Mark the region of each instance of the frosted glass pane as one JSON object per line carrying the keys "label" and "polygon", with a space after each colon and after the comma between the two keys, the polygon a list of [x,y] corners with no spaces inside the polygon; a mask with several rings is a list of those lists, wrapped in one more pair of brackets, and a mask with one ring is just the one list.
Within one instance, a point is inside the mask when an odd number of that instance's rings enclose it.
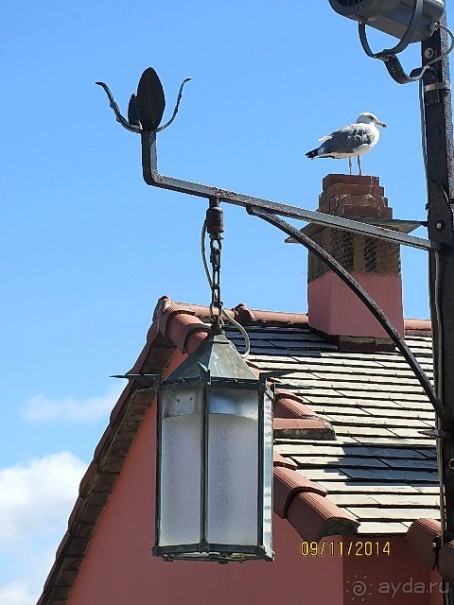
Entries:
{"label": "frosted glass pane", "polygon": [[263,521],[263,544],[271,556],[272,549],[272,520],[273,500],[272,496],[273,474],[273,438],[272,415],[272,400],[265,392],[264,403],[264,480],[264,498]]}
{"label": "frosted glass pane", "polygon": [[[216,413],[209,416],[209,434],[208,499],[208,542],[215,543],[253,545],[257,543],[257,483],[258,427],[256,394],[243,390],[240,411],[243,415],[225,414]],[[216,392],[216,402],[219,410],[219,398]]]}
{"label": "frosted glass pane", "polygon": [[159,545],[164,546],[168,545],[198,543],[200,539],[200,518],[201,498],[200,494],[202,453],[201,449],[202,419],[202,414],[182,414],[183,409],[196,409],[201,407],[196,395],[193,390],[179,393],[177,402],[166,406],[166,398],[169,402],[176,396],[169,393],[164,393],[162,428],[161,434],[162,448],[162,454],[160,478],[161,484],[161,502],[160,506],[161,528]]}

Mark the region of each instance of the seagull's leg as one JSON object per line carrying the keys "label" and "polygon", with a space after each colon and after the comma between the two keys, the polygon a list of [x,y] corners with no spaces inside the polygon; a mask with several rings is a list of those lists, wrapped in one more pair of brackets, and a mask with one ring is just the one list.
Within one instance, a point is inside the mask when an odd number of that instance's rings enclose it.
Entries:
{"label": "seagull's leg", "polygon": [[357,158],[357,162],[359,171],[359,175],[362,175],[361,164],[360,160],[360,156],[358,154]]}
{"label": "seagull's leg", "polygon": [[348,158],[349,166],[349,174],[352,175],[352,162],[351,157]]}

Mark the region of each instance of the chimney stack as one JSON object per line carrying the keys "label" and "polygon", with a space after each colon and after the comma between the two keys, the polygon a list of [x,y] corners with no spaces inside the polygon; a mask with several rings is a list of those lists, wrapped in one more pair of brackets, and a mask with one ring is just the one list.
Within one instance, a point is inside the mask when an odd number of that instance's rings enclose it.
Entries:
{"label": "chimney stack", "polygon": [[[332,228],[310,225],[304,230],[340,263],[364,288],[389,318],[401,335],[405,334],[404,327],[399,245],[383,240]],[[361,301],[322,260],[309,253],[308,286],[308,312],[310,325],[335,341],[342,349],[358,350],[362,351],[391,348],[391,342],[385,331]],[[384,189],[380,186],[378,177],[330,174],[323,179],[323,191],[319,198],[319,211],[365,222],[375,219],[392,219],[392,211],[384,194]]]}

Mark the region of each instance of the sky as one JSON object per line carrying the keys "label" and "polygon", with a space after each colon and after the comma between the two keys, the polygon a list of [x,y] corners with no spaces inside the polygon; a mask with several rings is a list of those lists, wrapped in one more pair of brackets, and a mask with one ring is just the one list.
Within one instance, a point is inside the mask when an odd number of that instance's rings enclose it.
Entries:
{"label": "sky", "polygon": [[[141,176],[140,138],[117,124],[104,93],[94,82],[106,81],[124,113],[143,70],[152,65],[161,77],[167,100],[166,118],[171,114],[181,80],[190,76],[176,121],[158,137],[159,170],[165,174],[315,210],[324,175],[348,170],[347,161],[307,160],[304,155],[322,135],[353,121],[362,111],[371,111],[388,124],[375,150],[363,159],[363,173],[379,176],[396,218],[425,220],[425,202],[417,85],[396,85],[380,62],[368,58],[361,49],[355,23],[334,13],[327,0],[225,0],[192,2],[129,0],[21,0],[3,0],[0,24],[2,71],[0,162],[2,322],[1,356],[0,501],[0,605],[33,605],[39,596],[76,497],[78,484],[103,432],[122,385],[109,375],[128,371],[142,349],[157,299],[165,294],[178,301],[208,304],[211,296],[201,263],[200,234],[207,201],[148,187]],[[253,309],[306,312],[307,257],[301,246],[284,244],[284,234],[237,207],[224,205],[225,234],[221,274],[222,298],[227,308],[243,302]],[[404,305],[406,317],[428,317],[427,260],[424,252],[403,250]],[[401,57],[407,71],[420,64],[418,44]],[[379,50],[390,45],[386,35],[370,32],[371,45]]]}

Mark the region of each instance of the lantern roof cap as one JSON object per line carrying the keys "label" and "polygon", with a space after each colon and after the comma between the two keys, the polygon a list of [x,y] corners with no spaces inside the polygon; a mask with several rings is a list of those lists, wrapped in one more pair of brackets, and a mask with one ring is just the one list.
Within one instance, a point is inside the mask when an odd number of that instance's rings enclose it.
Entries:
{"label": "lantern roof cap", "polygon": [[252,371],[233,344],[225,335],[222,331],[214,328],[210,332],[207,337],[166,379],[163,383],[170,383],[184,380],[199,379],[204,376],[208,376],[212,379],[245,380],[258,382],[258,378]]}

